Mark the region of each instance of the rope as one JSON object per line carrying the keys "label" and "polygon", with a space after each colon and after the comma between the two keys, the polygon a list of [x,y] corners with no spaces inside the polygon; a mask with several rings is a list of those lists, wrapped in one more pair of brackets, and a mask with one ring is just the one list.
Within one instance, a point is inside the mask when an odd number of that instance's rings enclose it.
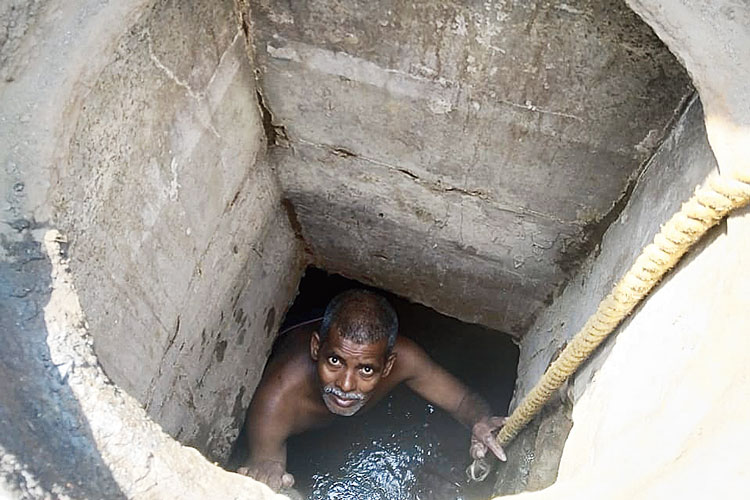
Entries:
{"label": "rope", "polygon": [[[510,416],[498,434],[497,441],[502,446],[506,446],[542,408],[554,393],[577,369],[609,334],[622,322],[656,285],[661,279],[704,234],[732,211],[750,203],[750,167],[733,174],[711,174],[704,183],[670,220],[663,226],[651,244],[647,245],[631,267],[599,305],[597,310],[574,337]],[[487,474],[476,474],[476,468],[484,473],[483,465],[475,462],[466,470],[470,477],[486,478]]]}

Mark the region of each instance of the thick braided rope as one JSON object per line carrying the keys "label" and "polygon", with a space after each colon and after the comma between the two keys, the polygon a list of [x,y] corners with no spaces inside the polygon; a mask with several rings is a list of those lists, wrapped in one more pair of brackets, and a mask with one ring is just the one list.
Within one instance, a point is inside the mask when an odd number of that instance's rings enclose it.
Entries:
{"label": "thick braided rope", "polygon": [[598,346],[654,287],[660,280],[705,233],[733,210],[750,203],[750,167],[734,176],[711,174],[706,181],[669,221],[664,225],[651,244],[647,245],[628,271],[599,305],[597,310],[574,337],[548,369],[536,385],[513,412],[497,436],[498,442],[503,446],[509,443],[518,433],[542,408],[554,392],[567,380]]}

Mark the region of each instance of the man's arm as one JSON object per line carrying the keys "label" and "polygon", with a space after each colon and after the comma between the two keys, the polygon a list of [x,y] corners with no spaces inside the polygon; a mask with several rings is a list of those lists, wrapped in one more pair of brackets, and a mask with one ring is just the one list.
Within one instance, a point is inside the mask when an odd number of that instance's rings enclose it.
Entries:
{"label": "man's arm", "polygon": [[457,420],[472,431],[472,443],[470,451],[472,458],[484,458],[488,447],[501,461],[506,459],[504,452],[492,434],[504,424],[505,418],[491,415],[491,409],[481,396],[475,393],[431,359],[418,345],[407,339],[403,339],[402,347],[398,352],[398,363],[409,371],[404,375],[406,385],[427,400],[447,411]]}
{"label": "man's arm", "polygon": [[263,482],[276,491],[291,487],[294,483],[294,477],[286,471],[286,441],[291,433],[292,423],[288,409],[283,407],[283,400],[279,395],[279,391],[271,391],[262,381],[254,397],[249,409],[245,424],[246,433],[248,438],[248,447],[250,454],[247,465],[238,469],[238,473],[250,476],[259,481]]}

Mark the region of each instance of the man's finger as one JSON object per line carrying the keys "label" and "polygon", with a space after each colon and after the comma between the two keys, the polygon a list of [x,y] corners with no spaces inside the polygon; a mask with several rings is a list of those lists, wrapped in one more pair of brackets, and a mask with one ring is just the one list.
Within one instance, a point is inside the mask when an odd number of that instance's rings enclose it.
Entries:
{"label": "man's finger", "polygon": [[502,461],[506,461],[506,456],[503,449],[494,437],[490,435],[487,439],[485,439],[484,443],[493,453],[498,459]]}
{"label": "man's finger", "polygon": [[288,473],[284,473],[281,478],[281,484],[282,488],[291,488],[294,484],[295,481],[293,475],[292,475]]}
{"label": "man's finger", "polygon": [[483,458],[486,454],[486,446],[480,442],[476,441],[471,445],[470,450],[470,454],[473,460],[477,460]]}
{"label": "man's finger", "polygon": [[276,492],[280,491],[282,481],[280,476],[273,474],[271,477],[267,478],[267,483],[270,488]]}
{"label": "man's finger", "polygon": [[500,428],[501,427],[505,424],[508,419],[508,417],[502,417],[494,416],[489,419],[489,425],[494,429]]}

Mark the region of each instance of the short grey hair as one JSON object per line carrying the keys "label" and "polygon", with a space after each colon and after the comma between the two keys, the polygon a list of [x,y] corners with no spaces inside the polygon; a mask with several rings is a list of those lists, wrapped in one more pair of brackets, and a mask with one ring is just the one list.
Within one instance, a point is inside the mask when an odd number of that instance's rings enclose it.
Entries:
{"label": "short grey hair", "polygon": [[325,311],[319,334],[321,343],[327,339],[331,327],[335,326],[341,337],[360,344],[370,344],[378,342],[383,339],[387,339],[387,349],[389,353],[395,344],[398,331],[398,319],[395,310],[385,298],[373,292],[361,289],[352,289],[339,294],[330,301]]}

